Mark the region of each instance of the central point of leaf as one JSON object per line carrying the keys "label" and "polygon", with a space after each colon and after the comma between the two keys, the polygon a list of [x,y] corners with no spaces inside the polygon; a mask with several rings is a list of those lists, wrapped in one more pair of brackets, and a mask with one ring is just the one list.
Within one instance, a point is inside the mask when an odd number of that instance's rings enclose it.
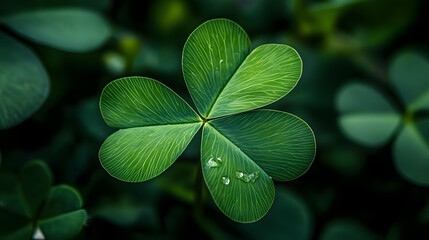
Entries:
{"label": "central point of leaf", "polygon": [[406,111],[403,117],[403,120],[405,124],[409,123],[413,123],[414,121],[414,113],[411,111]]}

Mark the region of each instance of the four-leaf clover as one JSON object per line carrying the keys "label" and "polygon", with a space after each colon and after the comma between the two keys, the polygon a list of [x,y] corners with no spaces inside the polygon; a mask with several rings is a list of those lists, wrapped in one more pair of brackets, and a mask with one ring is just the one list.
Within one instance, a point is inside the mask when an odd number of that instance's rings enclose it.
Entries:
{"label": "four-leaf clover", "polygon": [[354,141],[369,146],[382,146],[392,139],[394,135],[398,133],[393,145],[393,155],[397,171],[406,179],[416,184],[429,186],[429,119],[425,113],[429,110],[429,62],[419,54],[412,52],[404,52],[396,57],[391,65],[389,73],[394,87],[402,102],[404,110],[402,115],[396,106],[383,94],[372,87],[362,83],[351,83],[341,89],[337,98],[337,108],[342,114],[339,119],[340,126],[345,135]]}
{"label": "four-leaf clover", "polygon": [[275,44],[262,45],[250,52],[250,39],[242,28],[232,21],[224,19],[215,19],[202,24],[191,34],[184,46],[182,64],[184,78],[198,111],[198,114],[182,99],[170,89],[158,81],[143,77],[127,77],[116,80],[108,84],[103,91],[100,100],[101,114],[108,125],[120,129],[107,138],[100,148],[99,156],[102,166],[114,177],[124,181],[139,182],[151,179],[162,173],[180,156],[196,133],[202,128],[201,161],[203,176],[209,190],[215,202],[222,212],[236,222],[253,222],[264,216],[272,205],[275,195],[273,180],[284,181],[295,179],[307,171],[315,157],[315,139],[311,128],[301,119],[291,114],[273,110],[252,110],[269,104],[281,98],[294,88],[302,74],[302,62],[297,52],[287,45]]}

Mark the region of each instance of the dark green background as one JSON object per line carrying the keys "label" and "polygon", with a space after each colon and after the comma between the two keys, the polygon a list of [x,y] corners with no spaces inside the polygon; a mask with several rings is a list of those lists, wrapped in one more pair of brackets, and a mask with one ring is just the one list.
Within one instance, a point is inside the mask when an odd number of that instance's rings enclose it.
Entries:
{"label": "dark green background", "polygon": [[392,159],[391,142],[385,146],[377,148],[364,147],[350,141],[341,133],[337,123],[338,114],[335,108],[335,95],[342,85],[354,79],[374,85],[383,90],[397,102],[389,82],[388,67],[395,55],[402,50],[413,50],[429,58],[428,45],[429,1],[369,0],[342,6],[347,0],[326,1],[320,0],[212,0],[102,1],[14,1],[0,1],[0,18],[8,14],[36,8],[50,8],[60,6],[76,6],[100,12],[112,26],[113,34],[101,48],[85,53],[69,53],[28,41],[1,25],[0,29],[29,46],[41,60],[50,77],[51,89],[48,98],[40,109],[22,124],[0,132],[0,148],[2,156],[0,171],[17,172],[20,166],[33,159],[43,159],[52,169],[56,183],[65,183],[76,187],[82,195],[90,219],[77,239],[168,239],[196,237],[206,239],[279,237],[301,227],[281,204],[279,197],[274,201],[281,206],[269,212],[281,211],[269,220],[280,225],[254,226],[255,232],[247,236],[241,225],[231,221],[217,209],[207,192],[195,183],[195,172],[199,163],[199,138],[195,139],[175,164],[157,179],[135,184],[121,182],[109,176],[100,165],[97,154],[102,141],[113,131],[102,121],[98,107],[98,100],[104,85],[118,77],[139,75],[154,78],[167,85],[191,103],[181,72],[181,52],[187,37],[201,23],[214,18],[228,18],[242,26],[251,38],[253,48],[264,43],[284,43],[297,49],[303,59],[303,75],[297,86],[289,95],[268,107],[293,113],[307,121],[314,131],[318,146],[316,159],[307,173],[292,182],[276,183],[276,188],[285,189],[298,196],[309,211],[310,228],[305,228],[309,239],[320,239],[328,225],[337,221],[353,221],[365,230],[349,230],[356,239],[367,239],[366,233],[382,239],[429,239],[429,190],[406,181],[396,171]]}

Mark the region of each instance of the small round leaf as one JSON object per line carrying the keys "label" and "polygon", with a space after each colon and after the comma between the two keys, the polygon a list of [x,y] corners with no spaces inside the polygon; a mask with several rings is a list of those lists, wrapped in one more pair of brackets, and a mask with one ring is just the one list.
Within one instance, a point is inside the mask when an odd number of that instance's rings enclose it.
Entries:
{"label": "small round leaf", "polygon": [[[393,151],[396,169],[405,178],[414,183],[420,185],[425,186],[429,186],[429,144],[427,143],[419,130],[413,123],[410,123],[405,125],[395,142],[393,147]],[[426,123],[426,129],[429,128]]]}
{"label": "small round leaf", "polygon": [[394,60],[390,68],[390,76],[397,91],[400,95],[406,106],[410,108],[410,110],[422,110],[424,109],[429,110],[429,61],[418,53],[410,52],[404,52],[397,56]]}
{"label": "small round leaf", "polygon": [[357,83],[351,83],[342,88],[339,93],[336,100],[337,109],[342,113],[339,119],[339,126],[346,136],[354,141],[364,145],[373,146],[379,146],[384,144],[390,139],[401,122],[401,117],[387,99],[375,89],[368,85]]}

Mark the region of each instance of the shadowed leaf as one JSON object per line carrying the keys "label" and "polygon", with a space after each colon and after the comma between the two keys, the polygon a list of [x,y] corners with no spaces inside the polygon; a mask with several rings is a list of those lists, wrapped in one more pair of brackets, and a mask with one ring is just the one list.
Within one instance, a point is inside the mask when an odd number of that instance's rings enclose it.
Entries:
{"label": "shadowed leaf", "polygon": [[[393,151],[395,163],[397,169],[400,174],[410,181],[416,184],[424,186],[429,186],[429,145],[424,138],[417,128],[413,123],[410,123],[405,125],[395,142],[393,147]],[[425,129],[429,128],[426,123]]]}
{"label": "shadowed leaf", "polygon": [[100,46],[110,37],[111,31],[108,24],[98,13],[84,9],[74,8],[54,8],[52,9],[43,9],[24,12],[7,16],[2,21],[9,27],[21,35],[39,43],[62,50],[74,52],[82,52],[92,50]]}
{"label": "shadowed leaf", "polygon": [[16,125],[20,123],[37,111],[47,97],[50,87],[48,75],[36,55],[29,49],[20,43],[8,36],[0,32],[0,121],[0,129],[5,129]]}
{"label": "shadowed leaf", "polygon": [[342,88],[337,96],[336,103],[337,108],[342,114],[339,119],[339,124],[342,131],[351,139],[359,143],[370,146],[380,146],[388,142],[401,122],[401,117],[387,99],[376,90],[368,85],[357,83],[351,83]]}

